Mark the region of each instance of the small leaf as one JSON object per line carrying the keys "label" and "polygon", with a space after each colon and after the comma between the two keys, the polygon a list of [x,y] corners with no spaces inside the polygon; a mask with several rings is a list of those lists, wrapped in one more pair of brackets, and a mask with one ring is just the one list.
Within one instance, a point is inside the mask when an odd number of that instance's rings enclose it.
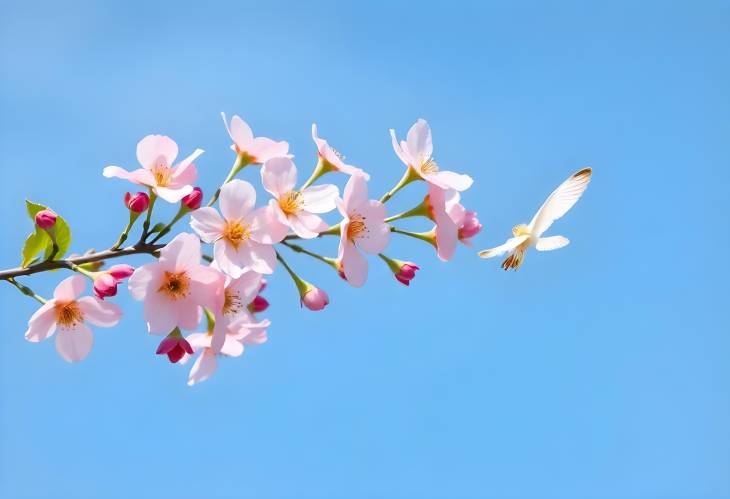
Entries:
{"label": "small leaf", "polygon": [[33,233],[28,236],[22,250],[22,259],[21,266],[26,267],[33,261],[35,256],[49,246],[53,246],[50,238],[45,231],[36,227]]}
{"label": "small leaf", "polygon": [[166,226],[167,225],[161,222],[159,222],[156,224],[149,230],[149,234],[153,234],[154,233],[159,232],[165,228]]}
{"label": "small leaf", "polygon": [[[69,226],[63,217],[56,213],[57,216],[56,223],[53,228],[58,249],[54,259],[61,259],[65,255],[69,248],[71,243],[71,231]],[[49,207],[26,200],[26,208],[30,218],[35,225],[35,214]],[[43,230],[36,227],[36,232],[42,232],[46,237],[46,247],[45,245],[44,259],[48,259],[52,252],[53,248],[51,239]],[[25,262],[25,252],[23,257]]]}

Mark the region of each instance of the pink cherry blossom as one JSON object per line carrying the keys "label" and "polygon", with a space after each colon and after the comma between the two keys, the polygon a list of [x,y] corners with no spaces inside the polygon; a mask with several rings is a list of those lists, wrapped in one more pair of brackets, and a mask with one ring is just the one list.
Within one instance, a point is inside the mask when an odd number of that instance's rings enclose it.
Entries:
{"label": "pink cherry blossom", "polygon": [[477,217],[477,213],[473,211],[467,210],[460,203],[460,196],[458,192],[454,191],[447,191],[446,196],[446,208],[447,212],[458,228],[458,239],[467,246],[471,246],[470,238],[475,236],[481,231],[482,226]]}
{"label": "pink cherry blossom", "polygon": [[366,179],[361,175],[352,175],[345,187],[343,198],[337,200],[338,209],[344,217],[340,224],[340,239],[338,257],[341,273],[352,286],[358,287],[363,285],[367,279],[368,265],[366,258],[360,253],[358,249],[370,254],[377,254],[383,251],[390,241],[390,228],[384,221],[386,214],[385,206],[381,202],[368,199],[368,192]]}
{"label": "pink cherry blossom", "polygon": [[128,287],[133,298],[144,301],[144,317],[150,334],[167,334],[176,327],[188,330],[197,328],[201,318],[201,305],[218,311],[223,306],[225,277],[221,272],[200,264],[201,254],[200,241],[194,234],[182,233],[177,236],[160,251],[159,261],[138,267],[129,280]]}
{"label": "pink cherry blossom", "polygon": [[254,138],[253,133],[248,124],[237,115],[233,116],[229,126],[225,113],[221,113],[227,131],[234,143],[230,146],[237,154],[245,156],[245,162],[251,164],[262,164],[272,158],[279,157],[292,157],[288,152],[289,146],[287,142],[283,141],[278,142],[265,137],[258,137]]}
{"label": "pink cherry blossom", "polygon": [[452,258],[456,248],[456,244],[458,237],[458,227],[447,212],[446,196],[448,192],[431,184],[429,187],[429,192],[426,200],[429,216],[436,224],[430,234],[432,241],[436,248],[438,257],[443,261],[447,261]]}
{"label": "pink cherry blossom", "polygon": [[128,180],[136,185],[145,185],[151,187],[155,194],[166,201],[173,203],[178,202],[193,190],[192,184],[197,180],[197,171],[193,163],[204,151],[197,148],[193,153],[175,165],[173,164],[178,155],[178,146],[171,138],[161,135],[148,135],[137,144],[137,160],[144,167],[130,172],[118,166],[107,166],[103,171],[104,177],[116,177]]}
{"label": "pink cherry blossom", "polygon": [[285,225],[292,228],[295,234],[303,238],[313,238],[318,236],[320,232],[326,230],[328,226],[317,214],[325,213],[335,209],[335,200],[339,194],[339,189],[334,185],[330,184],[310,186],[299,191],[295,189],[297,181],[297,168],[290,158],[273,158],[265,163],[261,171],[262,181],[265,189],[275,197],[270,203],[280,222]]}
{"label": "pink cherry blossom", "polygon": [[74,275],[63,280],[55,289],[53,297],[38,309],[29,320],[28,329],[25,334],[26,339],[31,342],[39,342],[51,337],[57,329],[56,348],[61,357],[70,362],[78,362],[84,359],[92,349],[93,343],[93,335],[91,330],[86,326],[86,322],[102,327],[112,327],[118,323],[122,314],[121,310],[115,305],[91,296],[78,297],[86,287],[85,278],[79,275]]}
{"label": "pink cherry blossom", "polygon": [[[237,334],[237,327],[244,323],[251,323],[255,321],[249,307],[256,297],[261,284],[262,275],[250,269],[245,269],[238,278],[227,277],[224,292],[224,301],[221,308],[215,310],[215,325],[211,342],[211,347],[217,353],[222,347],[227,334]],[[215,261],[210,267],[219,268]]]}
{"label": "pink cherry blossom", "polygon": [[288,227],[279,221],[272,205],[254,210],[256,191],[250,183],[235,179],[221,187],[220,206],[223,217],[212,207],[200,208],[192,213],[191,226],[204,242],[214,244],[214,258],[221,270],[232,277],[237,278],[242,274],[245,266],[257,272],[268,274],[273,273],[276,262],[276,254],[273,244],[280,242],[286,235]]}
{"label": "pink cherry blossom", "polygon": [[419,119],[410,129],[407,135],[407,141],[398,142],[394,130],[390,129],[393,147],[398,157],[422,179],[442,189],[454,189],[458,191],[463,191],[469,188],[473,182],[472,178],[467,175],[459,174],[449,171],[440,170],[432,155],[433,150],[431,129],[425,120]]}
{"label": "pink cherry blossom", "polygon": [[328,143],[325,139],[318,137],[316,124],[312,124],[312,137],[317,147],[319,160],[323,162],[326,171],[338,171],[350,175],[359,174],[365,177],[366,181],[370,179],[369,175],[361,169],[345,163],[342,155],[332,147]]}

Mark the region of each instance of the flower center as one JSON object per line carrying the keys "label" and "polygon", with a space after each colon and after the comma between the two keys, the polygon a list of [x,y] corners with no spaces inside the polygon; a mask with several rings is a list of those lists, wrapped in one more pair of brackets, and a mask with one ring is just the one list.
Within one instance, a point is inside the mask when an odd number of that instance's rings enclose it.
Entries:
{"label": "flower center", "polygon": [[354,241],[355,238],[360,236],[360,234],[366,231],[367,227],[365,221],[365,217],[359,214],[355,214],[350,217],[350,221],[347,228],[347,235],[348,239]]}
{"label": "flower center", "polygon": [[244,305],[240,297],[239,293],[228,289],[226,289],[224,295],[223,314],[227,315],[230,314],[235,314],[244,309]]}
{"label": "flower center", "polygon": [[170,272],[166,271],[161,285],[158,289],[158,291],[164,294],[173,301],[184,298],[189,294],[190,280],[186,273],[184,271],[178,272]]}
{"label": "flower center", "polygon": [[250,225],[236,221],[228,221],[224,228],[222,237],[227,240],[237,249],[239,245],[250,238]]}
{"label": "flower center", "polygon": [[63,328],[71,329],[81,322],[83,321],[83,315],[76,301],[70,301],[72,302],[60,303],[55,303],[56,322]]}
{"label": "flower center", "polygon": [[297,191],[290,191],[280,197],[279,201],[279,205],[283,212],[288,215],[293,215],[297,213],[301,210],[303,203],[301,197],[301,193]]}
{"label": "flower center", "polygon": [[420,171],[424,174],[432,174],[438,172],[439,170],[438,164],[436,162],[433,158],[428,158],[427,160],[423,161],[420,167]]}

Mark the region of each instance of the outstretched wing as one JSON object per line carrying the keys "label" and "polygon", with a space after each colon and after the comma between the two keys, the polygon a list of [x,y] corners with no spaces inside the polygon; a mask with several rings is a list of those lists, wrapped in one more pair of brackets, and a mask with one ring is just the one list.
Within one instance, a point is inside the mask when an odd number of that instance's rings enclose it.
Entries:
{"label": "outstretched wing", "polygon": [[536,249],[539,251],[549,251],[558,249],[568,245],[570,241],[566,238],[562,236],[551,236],[553,237],[540,238],[536,244]]}
{"label": "outstretched wing", "polygon": [[543,233],[551,226],[553,222],[566,214],[578,200],[586,189],[591,178],[592,172],[592,168],[584,168],[573,175],[559,186],[547,199],[535,215],[529,225],[528,230],[534,236],[539,236]]}
{"label": "outstretched wing", "polygon": [[482,258],[490,258],[500,256],[508,252],[513,250],[530,237],[526,235],[515,237],[509,239],[503,244],[497,247],[481,251],[477,254]]}

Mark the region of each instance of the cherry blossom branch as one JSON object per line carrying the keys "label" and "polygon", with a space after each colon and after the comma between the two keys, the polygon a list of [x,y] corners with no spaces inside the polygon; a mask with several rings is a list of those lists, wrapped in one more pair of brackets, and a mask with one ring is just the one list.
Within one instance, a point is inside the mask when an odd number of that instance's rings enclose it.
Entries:
{"label": "cherry blossom branch", "polygon": [[165,247],[165,244],[156,244],[139,243],[122,249],[115,250],[111,249],[100,252],[67,259],[59,260],[46,261],[26,267],[21,267],[3,270],[0,271],[0,280],[6,280],[17,286],[12,280],[16,277],[30,275],[46,271],[64,268],[72,270],[74,266],[137,254],[152,254]]}

